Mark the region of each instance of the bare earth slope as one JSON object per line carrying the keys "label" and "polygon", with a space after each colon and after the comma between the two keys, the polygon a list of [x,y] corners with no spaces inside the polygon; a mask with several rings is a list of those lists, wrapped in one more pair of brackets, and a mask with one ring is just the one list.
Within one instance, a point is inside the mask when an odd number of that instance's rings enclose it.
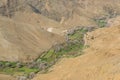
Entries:
{"label": "bare earth slope", "polygon": [[[106,28],[100,29],[86,35],[86,45],[90,45],[90,49],[89,47],[85,52],[86,54],[76,58],[62,59],[58,64],[54,66],[53,71],[47,74],[39,74],[33,79],[36,80],[48,80],[46,79],[53,80],[98,80],[120,80],[119,78],[120,72],[120,60],[119,56],[120,50],[120,27],[119,25],[120,21],[120,17],[114,18],[119,15],[120,15],[120,0],[0,0],[0,61],[17,61],[28,62],[32,61],[38,57],[41,53],[42,52],[48,50],[51,46],[64,41],[64,38],[61,36],[67,29],[72,28],[79,26],[85,26],[89,27],[93,26],[93,27],[98,25],[96,21],[99,20],[103,20],[107,21],[108,19],[108,26],[112,26],[117,25],[117,27]],[[8,80],[9,76],[4,75],[0,75],[0,79]],[[51,33],[48,32],[53,32]]]}
{"label": "bare earth slope", "polygon": [[15,80],[15,78],[13,78],[13,77],[8,75],[0,74],[0,80]]}
{"label": "bare earth slope", "polygon": [[[118,0],[58,0],[60,1],[53,0],[1,0],[0,3],[0,15],[9,16],[11,16],[11,18],[15,16],[16,12],[20,12],[19,11],[23,13],[26,12],[35,13],[39,15],[39,14],[53,20],[65,25],[68,25],[70,27],[82,25],[87,26],[95,25],[93,19],[105,18],[109,18],[114,17],[120,14],[120,1]],[[22,17],[23,19],[25,18],[23,17]],[[6,2],[8,1],[8,3]]]}
{"label": "bare earth slope", "polygon": [[67,80],[120,80],[120,46],[120,26],[118,26],[116,27],[104,28],[96,30],[90,33],[88,33],[87,38],[86,37],[87,41],[86,45],[87,44],[91,45],[90,46],[89,48],[85,50],[85,52],[86,54],[75,58],[63,59],[57,64],[52,68],[51,69],[52,72],[45,74],[38,74],[33,80]]}
{"label": "bare earth slope", "polygon": [[31,61],[37,58],[41,53],[42,52],[50,48],[51,46],[56,44],[57,43],[61,43],[65,40],[63,38],[58,35],[53,34],[46,31],[40,28],[40,26],[36,26],[24,23],[19,23],[7,18],[1,17],[0,18],[0,60],[11,61]]}

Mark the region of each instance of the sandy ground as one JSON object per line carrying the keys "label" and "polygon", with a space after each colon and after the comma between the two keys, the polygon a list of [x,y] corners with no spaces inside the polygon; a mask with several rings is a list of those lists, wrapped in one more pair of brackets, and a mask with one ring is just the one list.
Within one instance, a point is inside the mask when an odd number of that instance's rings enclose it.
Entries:
{"label": "sandy ground", "polygon": [[16,79],[8,75],[0,74],[0,80],[14,80]]}
{"label": "sandy ground", "polygon": [[[45,1],[42,8],[39,8],[35,6],[36,9],[42,9],[39,11],[43,10],[42,14],[37,14],[33,11],[31,7],[27,5],[25,7],[24,5],[25,11],[22,9],[19,11],[15,12],[14,16],[10,19],[4,17],[0,17],[0,60],[17,61],[21,61],[25,62],[27,61],[31,61],[40,55],[42,51],[44,51],[48,49],[53,45],[57,43],[61,43],[65,40],[64,39],[61,32],[65,31],[64,30],[78,26],[96,26],[96,24],[93,20],[93,18],[107,17],[117,15],[115,14],[120,14],[120,1],[118,0],[77,0],[77,5],[74,1],[61,0],[61,2],[57,2],[53,0],[44,0]],[[46,79],[53,80],[119,80],[119,71],[120,73],[119,64],[119,55],[120,33],[119,29],[120,31],[119,25],[120,19],[119,17],[117,18],[110,19],[108,25],[113,26],[117,25],[119,27],[106,28],[100,29],[86,35],[87,39],[86,40],[86,44],[89,44],[90,46],[91,47],[84,51],[86,54],[82,56],[75,58],[63,59],[52,68],[52,72],[51,72],[47,74],[38,75],[33,79],[36,80],[48,80]],[[7,80],[9,79],[9,76],[4,75],[0,75],[0,79]],[[0,3],[0,7],[5,4],[7,0],[1,0]],[[31,0],[33,4],[31,5],[36,5],[36,1],[32,0]],[[61,18],[60,22],[55,20],[57,18]],[[44,12],[45,14],[47,9],[47,14],[48,15],[44,16]],[[66,16],[66,12],[71,14]],[[26,0],[18,0],[21,1],[21,2]],[[47,32],[47,30],[51,32],[51,33]],[[55,14],[59,14],[60,15],[55,15]],[[42,5],[37,5],[40,6]],[[75,7],[72,6],[74,5]],[[111,13],[112,10],[112,15]],[[53,18],[48,18],[51,17]]]}
{"label": "sandy ground", "polygon": [[14,61],[18,61],[27,62],[31,61],[37,58],[41,53],[42,52],[47,50],[53,45],[57,44],[62,43],[64,42],[64,38],[61,36],[56,34],[50,33],[44,30],[39,26],[35,26],[30,24],[25,23],[15,22],[14,20],[3,17],[0,17],[0,60]]}
{"label": "sandy ground", "polygon": [[[63,59],[52,68],[49,70],[52,71],[46,74],[39,74],[32,80],[48,80],[46,79],[53,80],[120,80],[120,46],[120,26],[118,26],[116,27],[105,28],[99,29],[91,33],[88,33],[87,38],[88,42],[86,43],[90,45],[90,47],[89,48],[85,50],[85,54],[81,56],[74,58],[67,58]],[[94,40],[93,38],[94,36]]]}

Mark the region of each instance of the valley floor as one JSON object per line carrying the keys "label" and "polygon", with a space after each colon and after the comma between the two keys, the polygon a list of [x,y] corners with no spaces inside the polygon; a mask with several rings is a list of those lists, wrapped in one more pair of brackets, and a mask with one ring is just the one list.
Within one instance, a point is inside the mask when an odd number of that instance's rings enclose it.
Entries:
{"label": "valley floor", "polygon": [[[118,26],[116,27],[104,28],[96,30],[91,33],[88,33],[87,37],[88,41],[88,43],[86,43],[90,45],[90,47],[89,48],[85,50],[85,52],[86,54],[75,58],[71,58],[67,59],[65,58],[63,59],[52,68],[51,69],[49,73],[45,74],[38,74],[33,80],[67,80],[120,80],[120,53],[120,26]],[[94,39],[92,38],[91,40],[91,37],[94,37]]]}

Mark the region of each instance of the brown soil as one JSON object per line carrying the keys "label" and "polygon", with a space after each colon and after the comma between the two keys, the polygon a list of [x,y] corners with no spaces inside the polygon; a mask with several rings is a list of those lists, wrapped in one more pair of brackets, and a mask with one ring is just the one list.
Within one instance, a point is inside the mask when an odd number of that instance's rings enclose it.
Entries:
{"label": "brown soil", "polygon": [[[64,42],[63,32],[68,29],[71,28],[78,26],[97,26],[97,25],[94,20],[95,19],[101,19],[105,18],[109,21],[107,26],[118,26],[116,27],[115,27],[99,29],[93,32],[88,34],[85,39],[86,45],[90,45],[90,49],[89,47],[85,52],[86,54],[82,56],[75,58],[63,59],[57,64],[52,69],[53,71],[47,74],[39,74],[33,79],[36,80],[48,80],[46,79],[53,80],[120,80],[119,74],[120,75],[119,61],[120,43],[120,29],[119,25],[120,21],[120,18],[115,16],[120,15],[120,1],[118,0],[8,0],[11,2],[7,3],[7,0],[0,0],[0,61],[17,61],[28,62],[32,61],[38,57],[42,52],[47,50],[53,45]],[[5,75],[0,75],[0,79],[3,80],[9,80],[10,78],[9,76]],[[48,31],[49,27],[51,29],[52,27],[52,31],[50,34]]]}
{"label": "brown soil", "polygon": [[22,23],[16,22],[10,19],[2,17],[0,17],[0,60],[11,61],[18,61],[27,62],[27,61],[29,62],[37,58],[41,53],[42,52],[48,50],[51,46],[56,44],[57,43],[62,43],[64,40],[65,39],[61,36],[51,33],[48,32],[44,30],[40,27],[39,26],[31,25],[26,23]]}
{"label": "brown soil", "polygon": [[[49,70],[52,71],[46,74],[39,74],[32,80],[48,80],[46,79],[53,80],[120,80],[120,61],[120,30],[120,26],[116,26],[118,27],[114,27],[99,29],[91,33],[88,33],[87,40],[87,45],[91,45],[89,46],[91,47],[85,50],[85,54],[81,56],[74,58],[67,58],[63,59],[59,62],[52,68]],[[91,39],[91,37],[94,37],[94,39]]]}
{"label": "brown soil", "polygon": [[16,79],[8,75],[0,74],[0,80],[14,80]]}

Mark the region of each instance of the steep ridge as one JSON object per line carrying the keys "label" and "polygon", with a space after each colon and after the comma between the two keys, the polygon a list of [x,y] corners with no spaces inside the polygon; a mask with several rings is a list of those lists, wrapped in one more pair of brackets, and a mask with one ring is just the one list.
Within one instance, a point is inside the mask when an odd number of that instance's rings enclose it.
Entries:
{"label": "steep ridge", "polygon": [[47,31],[49,28],[53,28],[54,30],[51,32],[59,35],[61,35],[65,34],[61,32],[64,31],[67,27],[67,25],[63,25],[58,22],[48,18],[42,15],[34,13],[26,12],[16,12],[13,18],[12,19],[19,22],[24,23],[30,24],[36,26],[40,26],[42,29]]}
{"label": "steep ridge", "polygon": [[[83,80],[87,80],[91,79],[92,80],[97,79],[104,80],[106,75],[106,78],[108,78],[110,73],[111,73],[111,75],[109,79],[114,79],[114,78],[111,78],[114,70],[117,69],[114,73],[115,74],[115,80],[117,80],[116,78],[117,72],[119,73],[119,66],[117,62],[119,62],[118,57],[120,56],[117,54],[113,54],[120,52],[118,48],[119,48],[119,21],[120,23],[119,17],[115,17],[119,15],[120,15],[120,1],[118,0],[64,0],[0,0],[0,55],[0,61],[11,61],[30,62],[34,60],[40,56],[43,51],[47,51],[53,45],[55,45],[64,42],[64,39],[62,35],[68,30],[66,29],[74,28],[78,26],[97,27],[98,23],[103,26],[108,21],[107,27],[108,26],[112,26],[117,25],[117,27],[107,28],[100,29],[86,35],[85,41],[86,46],[90,45],[90,49],[89,47],[85,52],[86,54],[80,57],[67,59],[64,59],[56,65],[53,69],[54,71],[49,74],[42,75],[35,77],[35,80],[39,79],[46,80],[46,79],[59,80],[63,79],[64,80],[79,80],[80,78]],[[0,75],[0,79],[5,80],[6,80],[12,76]],[[56,68],[58,67],[56,66],[60,67],[62,68]],[[95,76],[96,77],[92,77],[90,76]],[[1,16],[6,16],[6,19],[5,17]],[[96,21],[98,21],[98,22],[97,24]],[[118,65],[118,67],[115,66]],[[94,54],[97,53],[99,54]],[[55,75],[58,74],[60,75]],[[85,77],[88,76],[90,77]]]}
{"label": "steep ridge", "polygon": [[[54,0],[16,0],[9,0],[7,4],[7,0],[1,0],[0,3],[0,14],[6,16],[11,16],[11,19],[17,13],[15,12],[20,12],[25,13],[23,12],[29,13],[27,12],[39,14],[53,20],[65,25],[69,25],[68,27],[72,26],[71,27],[78,25],[77,26],[81,24],[83,25],[87,25],[88,26],[87,24],[92,25],[96,25],[94,24],[93,23],[93,19],[105,18],[109,18],[114,17],[120,14],[120,1],[118,0],[90,0],[62,0],[58,1]],[[84,20],[88,21],[85,24],[85,22],[83,23]],[[76,22],[73,20],[77,20]],[[71,24],[73,25],[71,26],[70,24]]]}
{"label": "steep ridge", "polygon": [[46,79],[53,80],[120,80],[120,64],[120,44],[120,26],[114,26],[116,27],[105,28],[99,29],[87,34],[85,40],[86,38],[87,43],[85,44],[91,46],[83,52],[87,53],[83,55],[75,58],[65,58],[63,59],[59,62],[52,68],[51,68],[49,73],[45,74],[39,74],[32,80],[48,80]]}
{"label": "steep ridge", "polygon": [[50,48],[51,46],[56,44],[57,43],[62,43],[64,40],[64,38],[58,35],[50,33],[42,29],[38,26],[34,26],[26,23],[22,23],[16,22],[10,19],[2,17],[0,17],[0,52],[1,50],[0,55],[0,60],[11,61],[31,61],[37,58],[41,53],[42,52]]}

